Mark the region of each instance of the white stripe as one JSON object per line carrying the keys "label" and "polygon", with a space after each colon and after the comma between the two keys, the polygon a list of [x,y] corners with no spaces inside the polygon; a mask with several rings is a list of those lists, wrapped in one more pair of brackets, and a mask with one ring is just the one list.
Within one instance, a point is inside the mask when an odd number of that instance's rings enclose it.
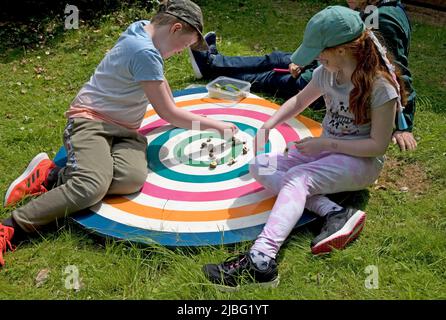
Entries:
{"label": "white stripe", "polygon": [[229,208],[234,208],[257,203],[274,196],[275,195],[265,189],[234,199],[230,199],[202,202],[204,201],[185,201],[157,198],[141,193],[124,196],[123,197],[131,201],[140,205],[147,206],[149,211],[151,207],[161,209],[165,208],[166,209],[182,211],[193,211],[216,210],[221,210]]}
{"label": "white stripe", "polygon": [[149,169],[149,173],[146,180],[152,184],[163,187],[164,188],[183,191],[192,191],[197,192],[214,191],[218,191],[230,189],[243,186],[257,181],[248,175],[243,177],[243,179],[238,178],[230,180],[220,181],[222,182],[203,183],[183,182],[171,180],[163,177],[155,173]]}
{"label": "white stripe", "polygon": [[187,211],[191,211],[224,210],[224,209],[241,207],[247,205],[256,204],[262,201],[270,198],[274,196],[272,193],[264,189],[262,191],[235,199],[223,200],[207,202],[196,202],[180,201],[170,200],[166,203],[165,210]]}

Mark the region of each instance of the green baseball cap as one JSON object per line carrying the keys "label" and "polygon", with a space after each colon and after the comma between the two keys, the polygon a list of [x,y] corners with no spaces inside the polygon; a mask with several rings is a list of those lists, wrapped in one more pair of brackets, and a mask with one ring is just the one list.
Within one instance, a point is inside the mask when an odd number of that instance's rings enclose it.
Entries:
{"label": "green baseball cap", "polygon": [[291,61],[300,66],[304,66],[309,64],[317,58],[324,49],[333,47],[350,42],[358,38],[365,30],[365,26],[358,12],[342,6],[329,6],[312,17],[308,23],[305,30],[303,42],[295,52],[291,55]]}
{"label": "green baseball cap", "polygon": [[201,10],[199,6],[193,2],[189,0],[168,0],[161,3],[159,7],[159,12],[167,13],[187,23],[193,27],[197,31],[199,35],[199,40],[194,44],[192,46],[193,49],[199,51],[207,51],[209,48],[206,42],[202,33],[203,31],[203,18]]}

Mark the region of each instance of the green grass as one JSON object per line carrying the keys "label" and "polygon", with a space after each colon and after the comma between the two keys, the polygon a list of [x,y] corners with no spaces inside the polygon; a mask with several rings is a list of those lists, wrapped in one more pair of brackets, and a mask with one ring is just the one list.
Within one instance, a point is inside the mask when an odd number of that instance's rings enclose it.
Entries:
{"label": "green grass", "polygon": [[[387,156],[399,166],[388,168],[383,189],[371,187],[366,209],[369,217],[366,227],[360,238],[346,250],[335,252],[325,257],[315,257],[310,254],[309,244],[313,236],[309,229],[294,232],[281,251],[279,261],[281,284],[277,289],[244,288],[237,293],[222,293],[206,281],[200,270],[204,263],[221,261],[230,254],[249,248],[249,242],[230,247],[210,247],[172,250],[159,246],[143,248],[116,241],[100,241],[73,224],[62,226],[56,232],[43,234],[20,246],[16,252],[6,254],[7,266],[0,271],[0,299],[381,299],[446,299],[446,142],[446,82],[445,63],[446,27],[432,26],[413,20],[414,27],[410,62],[419,98],[417,108],[415,132],[419,145],[416,152],[402,154],[392,145]],[[36,153],[44,151],[53,157],[60,146],[65,120],[63,114],[82,85],[87,81],[107,50],[112,46],[126,26],[135,19],[145,17],[142,10],[123,10],[102,19],[93,27],[81,23],[80,29],[59,33],[42,48],[0,48],[0,188],[2,198],[10,182],[17,177]],[[205,31],[215,30],[222,39],[218,48],[226,55],[253,55],[264,54],[277,49],[291,52],[302,40],[304,27],[309,18],[330,1],[280,1],[254,0],[224,1],[200,1],[205,17]],[[193,83],[205,83],[194,80],[186,53],[166,61],[166,75],[173,89],[181,89]],[[71,264],[78,268],[82,285],[79,291],[64,288],[68,275],[63,272]],[[368,275],[364,272],[368,265],[377,265],[379,273],[379,289],[366,289],[364,283]],[[48,280],[37,288],[35,278],[41,269],[49,269]],[[322,120],[322,113],[306,111],[306,115]],[[6,217],[11,210],[1,208],[0,217]],[[398,186],[409,186],[409,192],[401,192]],[[271,100],[282,102],[273,97],[265,96]]]}

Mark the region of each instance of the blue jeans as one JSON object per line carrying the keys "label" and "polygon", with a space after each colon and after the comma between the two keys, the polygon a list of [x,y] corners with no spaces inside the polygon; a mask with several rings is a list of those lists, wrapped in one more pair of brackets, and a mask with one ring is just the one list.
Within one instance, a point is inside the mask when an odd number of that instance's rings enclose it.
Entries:
{"label": "blue jeans", "polygon": [[291,54],[279,51],[275,51],[270,54],[262,56],[226,56],[219,54],[215,55],[207,52],[193,52],[201,72],[205,78],[212,79],[221,76],[227,76],[250,82],[252,86],[253,91],[268,93],[282,98],[287,99],[293,96],[303,89],[309,83],[301,77],[295,78],[288,73],[282,73],[274,72],[272,68],[277,68],[288,69],[288,66],[291,62],[290,58]]}

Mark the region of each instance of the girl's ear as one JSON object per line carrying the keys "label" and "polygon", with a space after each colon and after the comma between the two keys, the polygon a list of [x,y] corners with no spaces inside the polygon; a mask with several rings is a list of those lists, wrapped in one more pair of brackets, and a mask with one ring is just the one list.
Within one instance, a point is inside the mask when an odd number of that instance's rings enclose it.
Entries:
{"label": "girl's ear", "polygon": [[339,48],[336,50],[338,55],[343,56],[347,53],[346,52],[345,48],[339,47],[341,48]]}

